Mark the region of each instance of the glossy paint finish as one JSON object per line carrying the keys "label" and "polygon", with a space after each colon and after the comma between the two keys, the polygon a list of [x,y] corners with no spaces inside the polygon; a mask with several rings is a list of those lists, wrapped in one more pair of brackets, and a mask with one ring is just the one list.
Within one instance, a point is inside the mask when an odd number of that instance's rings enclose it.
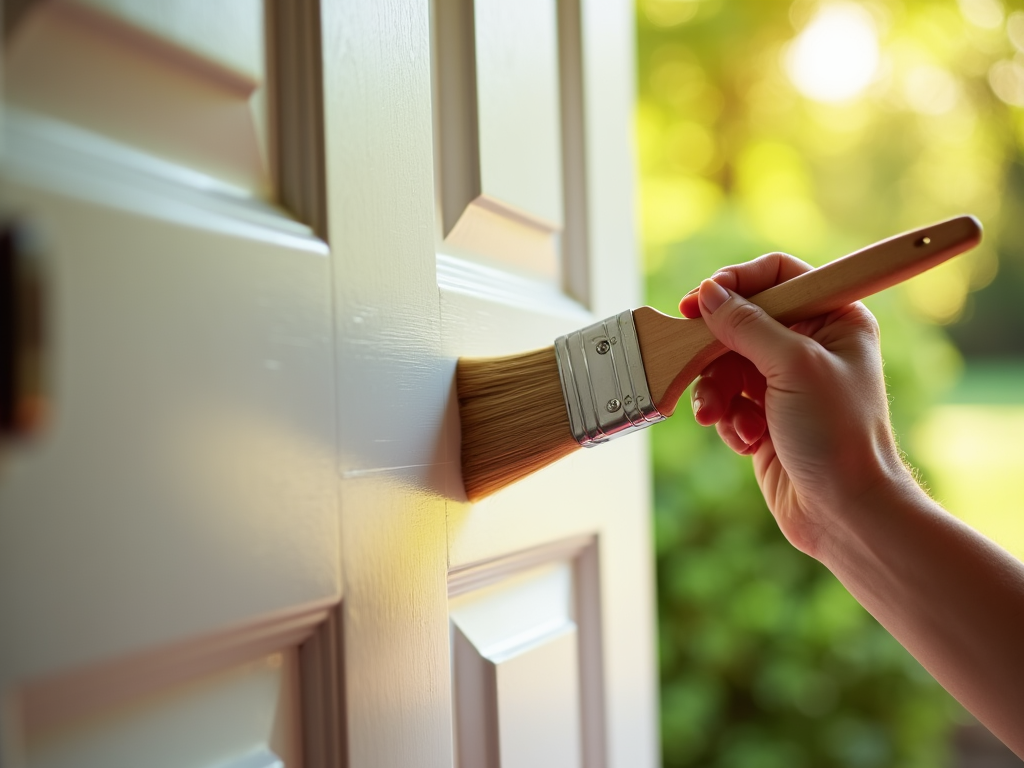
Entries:
{"label": "glossy paint finish", "polygon": [[334,254],[335,332],[337,347],[338,421],[344,598],[343,615],[349,765],[364,768],[406,765],[449,767],[452,763],[449,658],[445,577],[447,571],[445,473],[452,460],[443,426],[451,374],[441,352],[440,315],[434,261],[434,206],[429,4],[421,2],[353,3],[332,0],[322,4],[328,225]]}
{"label": "glossy paint finish", "polygon": [[[311,631],[309,616],[323,618],[340,596],[330,250],[308,227],[266,200],[267,187],[235,183],[217,163],[205,164],[217,147],[195,145],[189,158],[102,128],[106,123],[139,127],[131,100],[109,103],[112,113],[92,122],[51,92],[45,99],[23,78],[23,90],[4,105],[0,162],[2,210],[28,222],[41,234],[46,260],[52,412],[48,427],[35,441],[6,447],[0,472],[0,692],[4,709],[0,762],[14,764],[22,741],[31,764],[82,764],[40,732],[22,731],[22,699],[68,689],[89,680],[99,701],[111,687],[161,697],[183,681],[214,674],[208,708],[185,706],[182,721],[216,725],[284,716],[293,743],[298,742],[297,695],[234,695],[215,673],[274,650],[290,653]],[[217,140],[218,130],[202,130],[217,97],[229,112],[239,105],[231,88],[209,89],[209,72],[228,72],[235,83],[260,76],[264,62],[206,60],[198,74],[190,67],[209,53],[202,40],[190,47],[168,34],[161,44],[182,50],[156,68],[178,83],[173,107],[196,127],[189,141]],[[30,61],[49,55],[63,67],[88,54],[89,46],[54,47],[52,20],[57,3],[32,5],[23,17],[27,38],[14,29],[8,54]],[[91,744],[131,742],[127,713],[107,722],[108,736],[79,721],[93,699],[87,687],[76,691],[77,715],[44,727],[75,730]],[[184,738],[171,738],[173,719],[158,718],[140,731],[176,765],[210,765],[210,755],[190,752]],[[136,19],[128,3],[109,3],[119,30],[149,42],[163,27]],[[75,6],[56,26],[79,42],[88,37],[92,9]],[[142,87],[153,63],[144,46],[125,43],[122,53],[136,52],[135,86]],[[246,5],[259,13],[252,28],[262,29],[262,4]],[[89,670],[109,670],[109,678],[90,677]],[[158,79],[148,84],[157,91],[169,81]],[[116,706],[140,707],[134,698]]]}
{"label": "glossy paint finish", "polygon": [[602,708],[604,755],[608,766],[653,766],[657,763],[647,448],[642,436],[575,456],[476,506],[465,504],[458,467],[458,426],[453,387],[454,364],[459,355],[498,355],[550,344],[557,335],[639,303],[639,282],[631,217],[633,208],[629,128],[632,100],[631,8],[619,0],[583,2],[580,13],[586,130],[585,169],[587,248],[571,289],[535,273],[446,245],[442,194],[433,150],[445,140],[432,134],[431,18],[429,4],[391,0],[373,4],[325,2],[323,22],[328,214],[334,260],[344,601],[343,610],[349,750],[351,766],[451,766],[454,759],[449,605],[444,584],[449,569],[547,547],[562,540],[596,536],[591,578],[576,584],[600,605],[599,618],[578,628],[569,648],[579,655],[584,643],[602,650],[604,687]]}
{"label": "glossy paint finish", "polygon": [[[316,639],[341,651],[344,728],[319,725],[326,755],[344,747],[349,767],[451,766],[455,760],[449,574],[500,561],[514,564],[495,584],[535,567],[560,569],[574,593],[561,631],[500,661],[529,673],[505,679],[505,734],[530,733],[531,696],[579,694],[579,709],[559,708],[566,721],[550,742],[587,766],[654,766],[656,760],[647,443],[640,437],[579,454],[474,507],[464,502],[452,374],[458,355],[519,352],[638,303],[629,130],[632,101],[631,7],[623,0],[584,0],[575,16],[580,47],[559,50],[562,84],[544,82],[584,134],[571,153],[576,164],[562,203],[576,234],[557,271],[542,274],[487,256],[502,228],[482,229],[482,252],[445,246],[437,180],[431,6],[418,0],[321,1],[325,216],[329,244],[266,200],[267,189],[182,158],[53,114],[5,118],[5,201],[44,224],[54,262],[55,416],[50,433],[6,457],[0,491],[1,684],[7,693],[78,668],[211,638],[226,626],[257,626],[263,618],[312,606],[324,611],[345,592],[339,621]],[[176,42],[172,21],[139,21],[132,0],[95,0],[105,12]],[[189,55],[246,79],[245,56],[209,54],[202,39],[183,33]],[[565,57],[579,59],[579,92],[565,93]],[[575,721],[588,733],[573,753]],[[556,678],[543,670],[579,666]],[[554,210],[540,194],[534,207]]]}
{"label": "glossy paint finish", "polygon": [[278,654],[151,696],[130,706],[98,711],[73,723],[35,733],[26,744],[26,763],[33,768],[136,768],[179,768],[183,765],[208,766],[212,768],[279,768],[300,763],[302,756],[298,737],[297,678],[295,654]]}
{"label": "glossy paint finish", "polygon": [[[25,158],[47,149],[18,141],[9,114],[6,150],[19,158],[9,164],[4,201],[45,230],[51,280],[53,415],[51,428],[36,442],[9,455],[0,487],[0,604],[3,608],[4,679],[27,678],[193,634],[338,592],[336,524],[330,460],[333,450],[331,379],[329,264],[325,246],[270,210],[259,224],[249,220],[245,201],[215,200],[203,206],[203,194],[158,177],[127,154],[118,168],[108,155],[99,160],[82,136],[73,163],[44,175],[47,157],[68,160],[72,153],[51,147],[34,167]],[[96,172],[92,162],[106,166],[110,188],[120,189],[127,206],[102,185],[76,186],[76,172]]]}

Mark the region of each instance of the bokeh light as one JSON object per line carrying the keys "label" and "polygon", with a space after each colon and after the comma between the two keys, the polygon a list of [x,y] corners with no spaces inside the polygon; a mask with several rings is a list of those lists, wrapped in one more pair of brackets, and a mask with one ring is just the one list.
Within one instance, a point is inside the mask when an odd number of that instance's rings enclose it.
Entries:
{"label": "bokeh light", "polygon": [[699,0],[644,0],[642,8],[647,18],[651,23],[661,27],[673,27],[691,20],[696,16],[699,9]]}
{"label": "bokeh light", "polygon": [[994,63],[989,71],[989,82],[994,92],[1000,99],[1008,104],[1019,107],[1024,106],[1024,66],[1016,57],[1011,60],[1001,60]]}
{"label": "bokeh light", "polygon": [[[816,265],[897,232],[965,212],[981,217],[987,233],[980,248],[866,302],[879,320],[894,424],[909,458],[949,509],[1015,552],[1023,552],[1024,456],[1008,438],[1024,416],[1024,6],[988,0],[638,0],[640,103],[636,121],[648,303],[671,313],[681,295],[722,266],[781,249]],[[664,764],[682,767],[877,768],[950,765],[950,738],[963,712],[826,571],[788,547],[767,513],[746,461],[722,448],[714,433],[675,418],[653,432]]]}
{"label": "bokeh light", "polygon": [[1004,9],[1000,0],[958,0],[959,7],[965,19],[976,26],[990,29],[999,27],[1004,19]]}
{"label": "bokeh light", "polygon": [[824,5],[792,43],[785,55],[786,68],[793,82],[801,93],[817,101],[834,102],[848,100],[860,94],[873,81],[879,66],[879,51],[877,31],[874,20],[864,8],[851,2]]}
{"label": "bokeh light", "polygon": [[909,70],[905,80],[905,97],[908,104],[912,109],[922,114],[937,115],[948,113],[956,107],[960,96],[958,82],[946,69],[924,63]]}

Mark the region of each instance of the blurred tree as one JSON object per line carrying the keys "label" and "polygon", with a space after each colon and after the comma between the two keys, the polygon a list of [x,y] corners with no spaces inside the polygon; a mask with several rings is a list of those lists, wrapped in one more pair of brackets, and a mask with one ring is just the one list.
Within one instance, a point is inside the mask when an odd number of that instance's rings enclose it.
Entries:
{"label": "blurred tree", "polygon": [[[995,0],[835,0],[638,0],[640,100],[637,121],[649,301],[672,313],[680,296],[719,267],[780,248],[816,264],[905,229],[961,212],[975,213],[987,227],[984,246],[868,303],[880,320],[894,423],[902,435],[958,373],[962,360],[947,331],[972,355],[1024,350],[1024,229],[1017,224],[1024,204],[1024,173],[1019,161],[1024,120],[1024,13]],[[963,713],[906,652],[856,603],[824,568],[789,547],[767,513],[748,464],[723,448],[713,433],[680,416],[653,431],[662,683],[662,731],[665,765],[730,767],[939,766],[947,762],[947,732]]]}

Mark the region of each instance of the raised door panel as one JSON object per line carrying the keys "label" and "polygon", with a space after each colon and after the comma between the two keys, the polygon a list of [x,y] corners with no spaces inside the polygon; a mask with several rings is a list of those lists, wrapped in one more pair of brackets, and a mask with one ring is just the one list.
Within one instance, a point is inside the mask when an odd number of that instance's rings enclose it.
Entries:
{"label": "raised door panel", "polygon": [[294,651],[270,656],[180,685],[112,707],[95,708],[84,715],[58,725],[38,727],[28,732],[23,749],[26,768],[137,768],[178,768],[189,765],[207,768],[279,768],[302,765],[302,751],[299,739],[298,666]]}
{"label": "raised door panel", "polygon": [[[452,653],[464,639],[462,660],[493,683],[492,702],[500,740],[500,710],[544,700],[546,685],[504,686],[500,668],[518,658],[533,681],[550,653],[580,674],[552,680],[551,698],[577,690],[577,705],[561,711],[587,735],[590,722],[604,721],[593,751],[581,735],[579,754],[587,766],[652,766],[657,762],[647,454],[642,436],[570,458],[476,506],[466,504],[459,473],[459,427],[454,388],[455,363],[460,354],[497,355],[550,344],[557,335],[636,304],[639,294],[632,215],[629,127],[632,99],[631,7],[623,0],[526,4],[387,0],[375,3],[325,2],[323,8],[327,219],[334,253],[344,605],[345,685],[349,760],[360,768],[413,765],[449,768],[455,761],[459,675]],[[493,135],[518,169],[537,167],[538,191],[498,187],[473,239],[451,237],[467,210],[485,199],[486,141],[481,146],[480,87],[501,82],[477,77],[477,25],[540,8],[551,34],[536,36],[545,51],[535,57],[545,87],[521,92],[558,94],[556,109],[531,110],[557,137],[555,166],[515,142],[534,134],[522,128],[533,115],[523,108]],[[571,616],[572,631],[545,635],[539,646],[498,662],[471,642],[459,596],[448,592],[459,571],[562,551],[533,565],[558,567],[577,558],[559,549],[585,539],[591,578],[571,582],[599,611]],[[530,60],[530,35],[499,33],[503,45],[518,45],[514,60]],[[530,734],[534,724],[513,718],[508,733]],[[500,86],[486,97],[516,99],[519,92]],[[572,744],[570,726],[559,728],[559,744]],[[584,659],[598,659],[599,673],[584,670]]]}
{"label": "raised door panel", "polygon": [[595,538],[586,536],[469,567],[454,569],[449,576],[457,766],[597,766],[606,764],[604,693],[600,624],[601,610]]}
{"label": "raised door panel", "polygon": [[[87,130],[199,172],[242,191],[265,198],[273,198],[268,109],[269,76],[262,1],[199,4],[188,0],[151,4],[122,0],[62,0],[30,4],[4,43],[4,98],[8,103]],[[218,36],[230,42],[217,45]]]}
{"label": "raised door panel", "polygon": [[[452,248],[445,222],[447,156],[444,52],[439,51],[436,65],[438,118],[438,276],[444,349],[453,367],[458,356],[498,356],[551,345],[557,336],[640,304],[640,295],[632,219],[633,204],[629,128],[632,100],[632,54],[629,3],[581,0],[552,5],[557,34],[519,35],[509,21],[499,51],[521,46],[508,60],[537,59],[537,65],[514,69],[520,86],[534,94],[542,90],[531,85],[543,66],[551,93],[557,94],[558,174],[547,174],[560,192],[562,217],[554,276],[512,260],[498,261],[481,246],[476,253]],[[648,457],[645,436],[638,435],[575,454],[474,505],[450,502],[448,532],[451,579],[462,569],[534,557],[583,538],[590,541],[591,576],[575,583],[599,606],[587,622],[576,624],[574,648],[597,650],[597,662],[579,673],[580,702],[600,711],[601,730],[583,754],[587,766],[654,765],[657,761],[653,648],[652,569],[650,554]],[[524,142],[532,135],[532,118],[544,121],[548,113],[538,110],[505,113],[503,130],[493,135],[504,142],[505,153],[527,170],[535,158],[550,167],[542,142],[532,139],[533,155]],[[523,691],[539,710],[561,691],[565,682],[553,677]],[[491,87],[490,100],[516,102],[516,87],[476,77],[477,100],[483,104],[482,90]],[[474,8],[476,25],[524,11],[511,2],[503,11]],[[470,638],[459,624],[460,598],[450,602],[455,637]],[[528,194],[536,211],[544,208],[545,194],[538,187]],[[447,487],[454,500],[461,497],[458,475],[453,472]],[[458,436],[457,418],[450,418],[450,435]],[[478,63],[498,54],[477,51]],[[558,47],[553,57],[546,52],[552,37]],[[458,446],[450,445],[450,456],[457,456]],[[487,159],[479,149],[481,169]]]}
{"label": "raised door panel", "polygon": [[[206,42],[172,23],[178,0],[147,9],[144,3],[29,3],[5,41],[6,84],[0,162],[3,213],[37,234],[44,254],[50,413],[46,427],[34,440],[6,447],[0,489],[0,695],[4,709],[0,744],[9,758],[24,735],[32,761],[55,765],[62,754],[50,735],[74,731],[113,745],[125,719],[114,719],[111,740],[82,722],[105,708],[128,708],[271,653],[291,654],[322,625],[340,594],[330,250],[309,225],[278,205],[252,98],[272,80],[263,40],[263,3],[235,4],[231,11],[256,14],[237,26],[242,37],[256,28],[258,60],[225,51],[221,61]],[[230,696],[216,694],[209,725],[230,724]],[[218,150],[233,137],[255,163]],[[96,111],[85,97],[106,87],[110,98]],[[182,746],[179,765],[206,764]]]}
{"label": "raised door panel", "polygon": [[116,164],[106,152],[110,144],[9,112],[5,124],[5,203],[44,234],[49,270],[52,422],[38,440],[9,455],[0,494],[0,596],[5,677],[34,675],[231,623],[265,612],[334,595],[337,590],[336,524],[331,469],[330,312],[327,248],[298,224],[275,212],[215,198],[158,175],[125,152]]}
{"label": "raised door panel", "polygon": [[454,254],[483,258],[557,282],[560,274],[561,239],[565,225],[562,176],[562,124],[560,91],[558,10],[556,0],[528,0],[516,3],[474,2],[470,0],[439,0],[434,5],[435,106],[443,249]]}

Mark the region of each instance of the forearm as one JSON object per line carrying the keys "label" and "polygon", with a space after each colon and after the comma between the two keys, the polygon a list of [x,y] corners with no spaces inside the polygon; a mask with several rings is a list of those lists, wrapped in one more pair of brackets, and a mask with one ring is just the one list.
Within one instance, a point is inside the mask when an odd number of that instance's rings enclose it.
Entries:
{"label": "forearm", "polygon": [[1024,758],[1024,564],[952,516],[929,498],[908,475],[891,483],[883,493],[860,499],[852,508],[843,511],[823,542],[818,557],[865,607],[895,636],[951,694],[1019,755]]}

